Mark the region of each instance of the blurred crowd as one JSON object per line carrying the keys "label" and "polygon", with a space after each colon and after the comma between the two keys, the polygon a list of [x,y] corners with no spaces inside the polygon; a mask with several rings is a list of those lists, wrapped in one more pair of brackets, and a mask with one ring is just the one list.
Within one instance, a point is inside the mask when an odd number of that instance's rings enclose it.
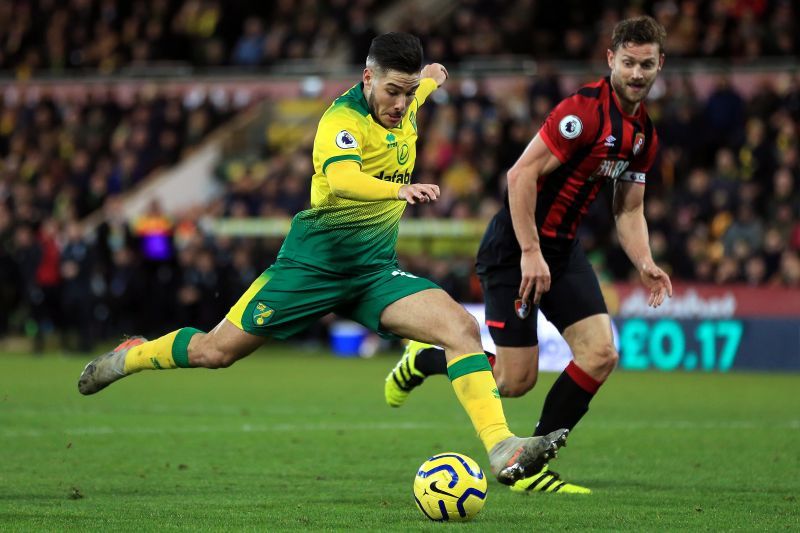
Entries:
{"label": "blurred crowd", "polygon": [[564,60],[592,60],[605,61],[605,51],[614,26],[620,19],[646,14],[652,15],[666,28],[668,35],[665,50],[670,58],[721,58],[743,63],[749,63],[764,57],[797,55],[800,50],[797,4],[789,0],[677,0],[590,2],[571,0],[556,3],[532,0],[460,0],[454,13],[444,21],[420,16],[413,10],[408,13],[404,28],[422,36],[428,54],[433,60],[451,64],[467,59],[494,58],[511,55]]}
{"label": "blurred crowd", "polygon": [[[661,150],[658,161],[648,176],[646,212],[654,256],[675,279],[717,284],[738,283],[800,287],[800,75],[766,78],[750,98],[745,98],[731,84],[727,76],[719,74],[707,99],[697,95],[690,77],[668,77],[660,81],[647,105],[660,136]],[[564,95],[557,75],[545,72],[515,90],[492,95],[484,82],[468,79],[446,84],[422,109],[418,118],[421,135],[415,172],[415,181],[440,184],[442,195],[436,204],[408,208],[406,216],[454,219],[489,219],[497,210],[505,198],[505,172],[522,152],[552,108]],[[228,217],[289,216],[308,204],[308,177],[311,173],[311,137],[292,151],[268,157],[220,174],[227,190],[221,210]],[[636,273],[617,241],[611,209],[611,187],[606,187],[595,202],[579,234],[603,280],[636,280]],[[481,300],[480,290],[471,273],[471,257],[449,258],[446,262],[422,254],[404,258],[410,270],[444,283],[457,300]]]}
{"label": "blurred crowd", "polygon": [[189,95],[185,98],[164,95],[156,87],[147,87],[131,99],[119,98],[103,92],[95,92],[91,98],[58,98],[28,93],[25,98],[12,88],[5,91],[0,106],[0,192],[11,199],[15,220],[20,223],[35,223],[50,215],[64,220],[84,217],[99,208],[107,196],[129,190],[153,170],[174,165],[184,150],[194,147],[214,128],[230,116],[231,109],[210,99],[196,99]]}
{"label": "blurred crowd", "polygon": [[[186,324],[209,330],[276,255],[280,238],[222,238],[205,231],[203,217],[289,217],[308,206],[313,130],[287,150],[265,144],[225,162],[217,169],[224,193],[215,201],[175,217],[166,215],[157,200],[135,221],[122,217],[121,196],[154,170],[169,167],[237,112],[226,102],[144,86],[131,99],[96,91],[82,98],[59,98],[49,94],[17,93],[11,85],[4,90],[0,110],[0,335],[26,333],[41,349],[48,338],[58,337],[65,348],[86,352],[95,341],[132,333],[152,334]],[[720,284],[800,286],[800,75],[767,76],[746,96],[724,74],[716,77],[712,90],[699,93],[695,77],[666,75],[654,88],[647,106],[659,132],[662,148],[658,162],[648,176],[646,208],[653,254],[675,279]],[[387,6],[371,2],[302,2],[303,9],[290,2],[221,4],[211,0],[158,0],[127,3],[89,0],[11,2],[0,0],[0,68],[14,69],[18,76],[76,68],[109,72],[151,59],[184,61],[191,64],[268,66],[278,59],[321,57],[339,47],[359,62],[374,32],[369,20]],[[670,30],[669,55],[747,59],[798,52],[791,2],[619,2],[614,8],[581,6],[563,18],[552,18],[543,1],[459,2],[447,25],[416,18],[412,29],[423,36],[429,58],[451,64],[473,56],[511,53],[588,60],[605,47],[595,45],[617,19],[644,10],[654,13]],[[541,62],[538,74],[496,90],[484,79],[454,78],[423,107],[418,119],[421,134],[414,180],[440,184],[443,198],[434,205],[409,207],[408,218],[489,219],[503,203],[506,173],[554,106],[565,94],[564,81],[556,69]],[[608,186],[594,205],[579,233],[602,280],[635,280],[635,273],[615,239]],[[459,301],[481,301],[471,253],[441,255],[425,249],[401,257],[406,269],[437,281]],[[88,236],[80,223],[90,215],[100,225]],[[532,39],[530,21],[538,27]]]}
{"label": "blurred crowd", "polygon": [[335,56],[342,62],[348,62],[354,50],[362,54],[375,34],[370,20],[381,5],[374,1],[316,0],[261,2],[206,0],[136,0],[128,2],[113,0],[0,0],[0,69],[14,72],[17,77],[25,78],[35,74],[57,74],[73,71],[112,73],[125,69],[140,70],[159,65],[166,66],[182,65],[200,67],[238,66],[242,67],[269,66],[275,63],[296,60],[326,61]]}
{"label": "blurred crowd", "polygon": [[[146,87],[131,99],[116,98],[111,93],[95,92],[91,98],[52,98],[47,95],[23,99],[13,90],[6,90],[0,108],[0,337],[13,321],[15,310],[23,315],[15,324],[35,336],[41,336],[49,329],[67,330],[71,320],[78,321],[85,330],[98,312],[95,305],[112,287],[113,276],[120,275],[117,258],[125,264],[138,261],[140,254],[128,248],[130,240],[145,235],[137,225],[104,234],[102,224],[99,240],[89,243],[84,236],[80,221],[104,207],[108,211],[119,211],[119,194],[130,190],[146,176],[158,169],[171,167],[187,151],[198,145],[211,130],[234,113],[227,105],[216,105],[213,99],[181,98],[163,95],[158,89]],[[83,342],[92,337],[84,333],[75,337]]]}
{"label": "blurred crowd", "polygon": [[792,0],[637,0],[587,3],[574,0],[556,3],[532,0],[462,0],[441,2],[433,14],[424,7],[371,0],[316,0],[261,2],[201,0],[0,0],[0,68],[21,78],[39,74],[59,74],[69,70],[110,74],[126,69],[140,70],[157,65],[182,65],[200,68],[226,66],[267,68],[300,60],[320,65],[362,63],[365,49],[376,32],[374,20],[383,13],[392,18],[392,29],[405,29],[421,36],[430,59],[452,65],[468,59],[511,56],[572,60],[604,59],[605,44],[615,23],[622,18],[645,13],[653,14],[668,30],[667,53],[674,58],[723,58],[748,63],[763,57],[797,55],[800,50],[797,8]]}
{"label": "blurred crowd", "polygon": [[[308,206],[313,130],[289,151],[260,148],[261,157],[233,158],[217,168],[224,193],[216,200],[174,218],[165,214],[156,200],[138,219],[125,220],[118,193],[137,181],[141,173],[119,171],[126,159],[142,164],[143,171],[175,161],[178,152],[201,138],[203,132],[229,115],[207,102],[195,107],[154,95],[139,98],[125,110],[107,101],[53,114],[51,105],[7,107],[2,116],[18,120],[10,137],[0,137],[4,162],[0,191],[0,332],[23,330],[40,341],[57,330],[65,346],[84,351],[93,340],[134,332],[148,333],[187,323],[210,329],[263,269],[274,260],[281,238],[222,238],[205,231],[204,217],[289,217]],[[647,180],[646,211],[654,257],[677,280],[717,284],[800,287],[800,75],[768,78],[746,99],[721,75],[707,98],[696,95],[691,77],[663,77],[647,104],[660,135],[661,153]],[[502,204],[505,193],[505,171],[516,160],[554,104],[564,96],[561,77],[545,72],[498,95],[488,90],[484,81],[469,79],[453,80],[421,109],[418,119],[421,134],[414,180],[440,184],[443,196],[436,204],[408,208],[406,217],[456,220],[489,219]],[[636,280],[636,273],[617,242],[610,207],[610,187],[603,189],[578,234],[603,280]],[[405,269],[435,280],[459,301],[481,301],[471,253],[439,255],[424,251],[401,256]],[[101,223],[92,236],[82,233],[79,220],[98,205]],[[161,138],[166,130],[177,136],[177,150],[164,150]],[[71,127],[91,123],[82,134]],[[195,121],[205,125],[199,130],[188,126]],[[205,119],[190,119],[197,112]]]}

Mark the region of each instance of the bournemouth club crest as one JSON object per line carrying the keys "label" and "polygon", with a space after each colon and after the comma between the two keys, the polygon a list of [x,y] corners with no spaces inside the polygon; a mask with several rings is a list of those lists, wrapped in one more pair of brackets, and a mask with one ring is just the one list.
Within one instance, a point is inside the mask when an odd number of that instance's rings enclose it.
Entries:
{"label": "bournemouth club crest", "polygon": [[635,135],[632,151],[634,156],[638,155],[641,151],[644,145],[645,137],[643,133],[640,132]]}
{"label": "bournemouth club crest", "polygon": [[530,304],[526,301],[521,299],[516,299],[514,303],[515,311],[516,315],[521,319],[525,319],[529,316],[531,308]]}

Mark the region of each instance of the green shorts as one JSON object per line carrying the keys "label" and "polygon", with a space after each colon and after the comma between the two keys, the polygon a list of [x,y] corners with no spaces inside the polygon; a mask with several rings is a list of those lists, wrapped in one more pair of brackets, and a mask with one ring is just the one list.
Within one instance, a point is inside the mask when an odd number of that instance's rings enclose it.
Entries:
{"label": "green shorts", "polygon": [[227,319],[245,332],[256,335],[285,339],[304,330],[323,315],[332,312],[360,323],[385,338],[395,338],[391,333],[381,329],[380,318],[382,311],[390,304],[406,296],[428,289],[439,288],[435,283],[402,271],[397,264],[388,264],[383,268],[367,273],[352,275],[339,274],[318,269],[310,265],[286,259],[279,259],[261,274],[226,315]]}

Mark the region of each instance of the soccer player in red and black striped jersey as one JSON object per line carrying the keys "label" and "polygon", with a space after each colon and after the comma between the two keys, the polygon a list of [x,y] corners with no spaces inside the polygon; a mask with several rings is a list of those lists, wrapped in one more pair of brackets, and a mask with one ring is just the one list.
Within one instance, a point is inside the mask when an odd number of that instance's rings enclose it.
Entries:
{"label": "soccer player in red and black striped jersey", "polygon": [[[508,195],[506,203],[489,224],[478,252],[477,267],[485,296],[487,324],[498,351],[493,369],[501,396],[521,396],[534,387],[538,374],[537,306],[560,331],[572,350],[574,358],[549,390],[534,435],[543,435],[559,427],[572,429],[588,410],[589,403],[618,362],[608,312],[596,277],[576,237],[578,225],[602,187],[613,186],[613,209],[620,243],[650,292],[649,304],[655,308],[673,293],[669,276],[653,262],[643,208],[645,180],[658,152],[658,137],[643,102],[664,63],[664,28],[649,16],[622,20],[614,29],[611,47],[607,52],[610,76],[585,86],[558,104],[508,174]],[[396,407],[404,402],[410,390],[430,374],[442,373],[443,355],[438,349],[412,341],[386,382],[386,401]],[[571,493],[589,493],[588,489],[564,482],[544,464],[514,485],[511,490]]]}

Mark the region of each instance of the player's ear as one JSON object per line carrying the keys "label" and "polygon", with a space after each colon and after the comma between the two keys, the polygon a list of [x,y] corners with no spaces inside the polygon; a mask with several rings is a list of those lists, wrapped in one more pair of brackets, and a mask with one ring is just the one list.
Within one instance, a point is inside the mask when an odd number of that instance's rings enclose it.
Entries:
{"label": "player's ear", "polygon": [[363,82],[365,87],[370,88],[373,80],[374,78],[374,74],[372,70],[368,67],[366,67],[363,72],[362,77]]}
{"label": "player's ear", "polygon": [[614,67],[614,51],[610,49],[607,49],[607,59],[609,68],[613,69]]}
{"label": "player's ear", "polygon": [[663,67],[665,59],[665,54],[662,52],[659,57],[658,70],[660,71]]}

